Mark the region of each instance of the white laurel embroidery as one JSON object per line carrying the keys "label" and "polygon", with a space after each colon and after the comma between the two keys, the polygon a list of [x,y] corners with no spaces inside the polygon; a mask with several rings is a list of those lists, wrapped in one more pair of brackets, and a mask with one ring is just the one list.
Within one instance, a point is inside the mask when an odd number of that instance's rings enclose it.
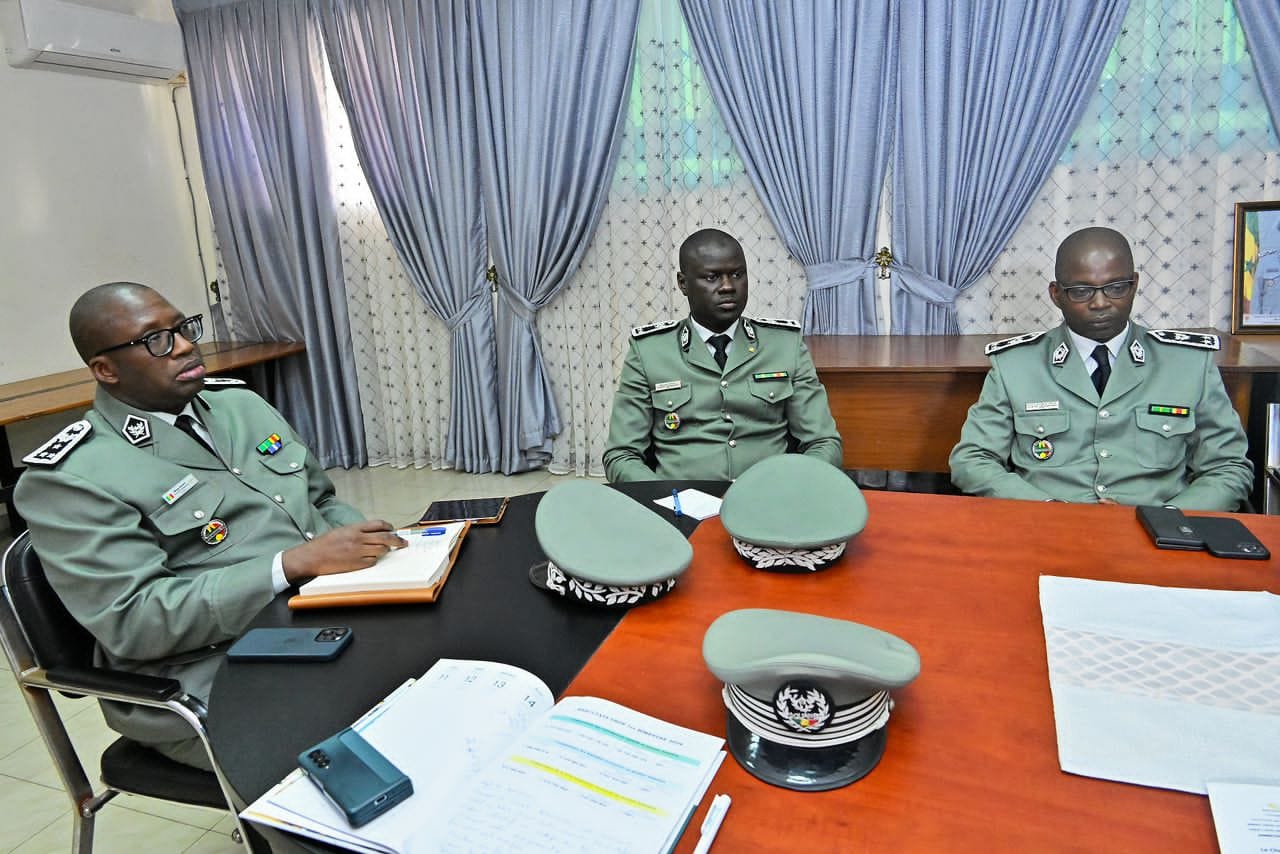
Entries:
{"label": "white laurel embroidery", "polygon": [[843,554],[847,546],[847,541],[815,548],[793,548],[754,546],[733,537],[734,546],[741,556],[758,569],[764,569],[776,566],[799,567],[814,571],[834,561]]}
{"label": "white laurel embroidery", "polygon": [[649,584],[616,587],[593,582],[587,582],[565,575],[554,563],[548,562],[546,582],[548,589],[563,595],[569,595],[588,602],[607,605],[619,605],[634,604],[645,599],[654,598],[670,591],[675,585],[675,578]]}
{"label": "white laurel embroidery", "polygon": [[821,731],[829,721],[831,713],[830,705],[822,692],[816,689],[810,689],[802,693],[789,685],[779,691],[775,699],[775,709],[780,720],[794,731],[804,733]]}

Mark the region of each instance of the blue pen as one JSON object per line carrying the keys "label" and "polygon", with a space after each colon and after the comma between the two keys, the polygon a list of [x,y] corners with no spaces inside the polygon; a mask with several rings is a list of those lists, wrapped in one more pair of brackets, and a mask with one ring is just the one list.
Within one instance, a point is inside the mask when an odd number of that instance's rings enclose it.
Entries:
{"label": "blue pen", "polygon": [[672,490],[673,507],[675,516],[680,517],[683,515],[679,496],[677,488]]}
{"label": "blue pen", "polygon": [[424,529],[419,533],[423,536],[435,536],[444,535],[447,529],[442,527],[433,527]]}

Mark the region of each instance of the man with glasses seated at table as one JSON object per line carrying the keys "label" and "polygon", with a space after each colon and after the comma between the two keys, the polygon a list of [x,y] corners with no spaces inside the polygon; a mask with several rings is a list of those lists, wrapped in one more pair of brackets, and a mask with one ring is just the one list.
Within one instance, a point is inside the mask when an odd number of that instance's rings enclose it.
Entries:
{"label": "man with glasses seated at table", "polygon": [[[135,283],[110,283],[91,289],[79,298],[70,312],[71,338],[98,384],[93,410],[23,460],[30,465],[17,486],[16,499],[50,583],[73,616],[97,638],[97,659],[116,669],[178,679],[188,694],[205,701],[226,646],[274,596],[299,579],[368,567],[390,549],[405,545],[385,521],[364,521],[361,513],[336,499],[331,481],[279,413],[254,393],[208,378],[196,343],[202,336],[201,316],[185,316],[154,290]],[[104,717],[113,729],[178,761],[208,769],[209,761],[189,728],[171,713],[103,702]]]}
{"label": "man with glasses seated at table", "polygon": [[987,345],[991,368],[978,401],[972,407],[950,459],[951,481],[966,493],[1004,498],[1174,506],[1184,510],[1237,510],[1246,499],[1252,485],[1252,466],[1246,458],[1247,444],[1241,422],[1225,391],[1212,354],[1219,347],[1218,336],[1170,330],[1149,330],[1129,321],[1139,280],[1128,241],[1113,229],[1094,227],[1074,232],[1059,246],[1049,297],[1062,312],[1064,323],[1052,330],[1014,337]]}

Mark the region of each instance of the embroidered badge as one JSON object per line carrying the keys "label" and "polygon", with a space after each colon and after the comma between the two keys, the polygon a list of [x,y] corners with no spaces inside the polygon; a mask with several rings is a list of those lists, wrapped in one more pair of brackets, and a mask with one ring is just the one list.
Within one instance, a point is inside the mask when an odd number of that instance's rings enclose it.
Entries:
{"label": "embroidered badge", "polygon": [[640,326],[633,327],[630,335],[634,338],[640,338],[658,332],[673,328],[680,321],[674,320],[661,321]]}
{"label": "embroidered badge", "polygon": [[763,325],[791,329],[799,331],[801,327],[799,322],[792,319],[770,318],[755,318],[753,322]]}
{"label": "embroidered badge", "polygon": [[1145,351],[1140,342],[1135,339],[1131,344],[1129,350],[1132,358],[1135,364],[1141,365],[1145,363]]}
{"label": "embroidered badge", "polygon": [[690,346],[691,336],[689,325],[684,325],[681,329],[679,339],[679,344],[682,350],[683,351],[688,352]]}
{"label": "embroidered badge", "polygon": [[173,485],[164,493],[163,498],[166,504],[172,505],[195,486],[198,481],[193,475],[189,474]]}
{"label": "embroidered badge", "polygon": [[1055,350],[1052,355],[1052,364],[1059,367],[1065,363],[1070,351],[1068,344],[1063,341]]}
{"label": "embroidered badge", "polygon": [[207,386],[244,386],[247,384],[242,380],[231,377],[206,376],[203,383]]}
{"label": "embroidered badge", "polygon": [[1214,350],[1220,350],[1220,340],[1217,335],[1162,329],[1148,330],[1148,334],[1162,343],[1179,345],[1201,349]]}
{"label": "embroidered badge", "polygon": [[215,546],[222,542],[226,537],[228,533],[228,525],[222,520],[215,518],[205,525],[201,531],[201,538],[206,545]]}
{"label": "embroidered badge", "polygon": [[679,415],[675,412],[668,412],[664,417],[663,423],[666,429],[673,431],[679,427],[681,422]]}
{"label": "embroidered badge", "polygon": [[135,446],[140,446],[150,441],[151,437],[151,431],[148,419],[130,413],[123,424],[121,432],[128,441]]}
{"label": "embroidered badge", "polygon": [[1047,461],[1053,456],[1054,450],[1051,440],[1045,439],[1038,439],[1032,442],[1030,449],[1032,456],[1039,461]]}
{"label": "embroidered badge", "polygon": [[1031,402],[1025,403],[1025,411],[1031,412],[1044,411],[1054,411],[1060,409],[1060,400],[1053,400],[1051,401]]}
{"label": "embroidered badge", "polygon": [[753,327],[751,323],[748,319],[744,318],[742,320],[742,327],[745,334],[748,339],[753,342],[756,340],[756,335]]}
{"label": "embroidered badge", "polygon": [[759,372],[753,374],[753,379],[758,381],[765,380],[786,379],[789,375],[787,371],[774,371],[772,372]]}
{"label": "embroidered badge", "polygon": [[69,453],[75,446],[92,432],[92,424],[86,420],[80,420],[73,423],[41,446],[23,458],[23,462],[30,464],[43,465],[54,465]]}
{"label": "embroidered badge", "polygon": [[283,444],[281,438],[278,434],[273,433],[257,446],[257,451],[263,455],[273,455],[279,451]]}
{"label": "embroidered badge", "polygon": [[773,697],[773,706],[775,715],[780,723],[795,732],[807,734],[821,732],[832,718],[834,702],[829,694],[818,686],[808,683],[789,682],[780,687]]}
{"label": "embroidered badge", "polygon": [[1047,333],[1043,330],[1037,332],[1024,334],[988,343],[984,349],[984,354],[989,356],[1007,349],[1036,341]]}
{"label": "embroidered badge", "polygon": [[1149,414],[1156,414],[1182,418],[1189,417],[1192,412],[1191,408],[1185,406],[1156,404],[1150,404],[1148,410]]}
{"label": "embroidered badge", "polygon": [[653,391],[655,392],[659,392],[678,389],[682,387],[682,383],[679,379],[672,381],[668,381],[655,384]]}

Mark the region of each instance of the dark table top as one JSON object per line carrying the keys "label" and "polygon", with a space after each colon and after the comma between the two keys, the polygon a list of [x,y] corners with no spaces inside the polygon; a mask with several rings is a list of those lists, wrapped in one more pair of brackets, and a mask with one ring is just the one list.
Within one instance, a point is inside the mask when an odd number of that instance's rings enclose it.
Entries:
{"label": "dark table top", "polygon": [[[301,663],[223,662],[210,696],[208,730],[216,755],[230,782],[247,805],[294,769],[298,752],[350,724],[409,677],[420,676],[440,658],[493,660],[515,665],[535,673],[558,696],[624,615],[626,609],[598,609],[536,589],[528,579],[528,568],[545,557],[534,535],[534,514],[541,494],[514,496],[499,526],[472,526],[439,601],[432,604],[289,611],[284,593],[260,613],[251,626],[351,626],[354,639],[342,655],[332,662]],[[651,502],[679,485],[721,495],[727,483],[652,481],[616,487],[678,526],[687,537],[698,523],[688,517],[678,518]]]}

